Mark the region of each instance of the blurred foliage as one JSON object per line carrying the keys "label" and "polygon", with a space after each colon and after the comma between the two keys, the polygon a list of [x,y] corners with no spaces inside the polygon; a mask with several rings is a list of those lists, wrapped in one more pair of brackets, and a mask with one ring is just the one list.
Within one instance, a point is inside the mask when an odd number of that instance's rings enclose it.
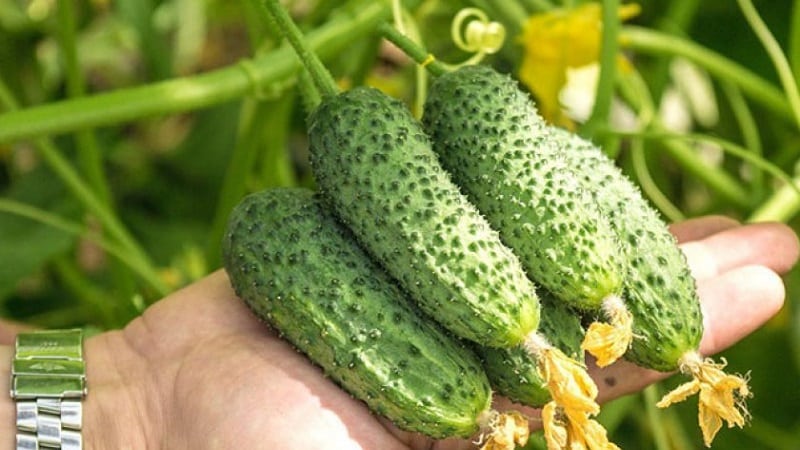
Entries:
{"label": "blurred foliage", "polygon": [[[170,105],[170,99],[130,94],[130,101],[156,104],[155,111],[108,124],[101,120],[106,111],[96,105],[70,109],[87,125],[49,134],[45,121],[32,123],[42,133],[0,140],[0,316],[51,327],[82,324],[103,329],[123,326],[149,303],[219,267],[219,239],[228,211],[244,193],[272,186],[314,184],[306,158],[305,108],[294,88],[296,77],[277,75],[267,83],[216,97],[215,83],[202,84],[210,92],[201,107]],[[702,133],[733,143],[793,177],[800,157],[800,124],[791,109],[791,94],[736,1],[642,0],[640,14],[620,27],[621,45],[644,90],[624,92],[632,74],[620,69],[616,97],[634,117],[649,107],[666,123],[665,105],[677,105],[681,125],[626,129],[625,113],[612,108],[607,117],[576,119],[577,129],[603,144],[669,219],[721,213],[740,219],[783,220],[798,229],[800,198],[761,165],[750,163],[706,141],[659,139],[658,133]],[[187,0],[0,0],[0,135],[17,107],[24,111],[162,82],[221,71],[220,80],[251,73],[250,60],[266,68],[279,43],[269,25],[260,20],[257,1]],[[714,446],[724,449],[800,449],[800,304],[800,277],[796,270],[787,276],[787,305],[775,319],[725,353],[733,371],[752,372],[752,425],[742,430],[724,430]],[[343,87],[369,83],[413,104],[418,88],[412,63],[372,33],[349,32],[349,19],[375,2],[363,0],[294,0],[290,9],[308,32],[334,22],[332,34],[347,43],[347,50],[324,59]],[[485,61],[511,74],[518,71],[525,46],[517,39],[528,15],[562,4],[545,0],[408,1],[408,23],[416,25],[421,40],[441,61],[458,62],[471,56],[453,45],[449,30],[454,15],[464,7],[477,6],[505,25],[509,35],[503,50]],[[654,448],[654,426],[666,433],[669,449],[697,448],[699,441],[693,403],[652,413],[651,391],[607,404],[601,418],[622,448]],[[796,1],[762,0],[754,4],[782,50],[796,81],[800,68],[800,15]],[[710,51],[755,76],[778,100],[746,87],[741,78],[694,61],[690,72],[677,70],[675,61],[685,53],[683,44],[655,49],[636,40],[636,29],[657,31],[663,44],[673,37]],[[692,86],[710,85],[703,96],[717,112],[707,121],[692,108]],[[107,108],[123,109],[125,101],[116,101]],[[663,394],[667,386],[650,388]],[[582,2],[565,0],[571,8]]]}

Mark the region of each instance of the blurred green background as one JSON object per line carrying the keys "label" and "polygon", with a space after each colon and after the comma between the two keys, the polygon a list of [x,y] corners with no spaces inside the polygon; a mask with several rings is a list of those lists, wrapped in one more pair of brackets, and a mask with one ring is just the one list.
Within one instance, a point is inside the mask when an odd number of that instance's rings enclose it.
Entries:
{"label": "blurred green background", "polygon": [[[314,186],[306,155],[305,108],[297,89],[297,66],[291,52],[279,49],[280,43],[255,0],[0,0],[0,316],[47,327],[83,326],[99,330],[121,327],[153,301],[219,268],[219,242],[228,212],[244,193],[284,184]],[[800,96],[796,93],[800,66],[800,2],[784,0],[739,1],[643,0],[638,14],[613,28],[626,64],[614,53],[600,57],[598,68],[614,64],[617,73],[596,88],[575,75],[561,95],[569,112],[564,123],[596,141],[639,183],[667,220],[721,213],[743,220],[780,220],[797,228],[800,197],[787,184],[800,160]],[[785,308],[767,325],[724,353],[732,372],[751,373],[751,425],[742,430],[722,430],[714,444],[719,449],[800,449],[800,277],[796,269],[786,277],[788,294]],[[412,63],[382,42],[374,26],[392,16],[388,0],[298,0],[286,3],[343,87],[370,83],[416,107],[425,90]],[[507,33],[502,50],[483,61],[519,76],[523,60],[545,43],[525,42],[520,35],[527,17],[547,11],[564,20],[584,2],[564,0],[406,1],[406,23],[441,61],[458,62],[470,55],[454,45],[450,31],[452,18],[463,8],[477,6],[503,25]],[[627,449],[699,449],[695,402],[655,412],[653,401],[681,380],[670,381],[606,405],[601,417],[616,443]],[[754,5],[763,20],[761,29],[744,11]],[[568,44],[583,39],[555,34],[556,41]],[[771,53],[764,43],[767,35],[775,38]],[[597,104],[584,105],[597,91]]]}

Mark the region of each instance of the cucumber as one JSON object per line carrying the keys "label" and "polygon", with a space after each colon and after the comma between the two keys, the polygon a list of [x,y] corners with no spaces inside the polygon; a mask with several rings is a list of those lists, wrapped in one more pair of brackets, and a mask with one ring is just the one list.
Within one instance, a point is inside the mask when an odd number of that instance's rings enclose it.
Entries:
{"label": "cucumber", "polygon": [[[553,400],[545,380],[540,373],[539,364],[522,345],[511,348],[501,349],[477,346],[476,351],[481,360],[490,383],[497,393],[507,397],[513,401],[530,407],[540,407]],[[581,346],[584,334],[579,316],[548,292],[540,290],[541,313],[540,317],[539,333],[571,359],[581,361],[585,358]]]}
{"label": "cucumber", "polygon": [[328,376],[355,397],[365,401],[371,410],[390,419],[399,427],[437,438],[473,435],[490,412],[491,393],[488,381],[475,354],[433,322],[420,314],[391,279],[357,244],[351,233],[338,223],[311,191],[298,188],[280,188],[249,195],[232,212],[223,245],[224,263],[235,291],[256,314],[323,369]]}
{"label": "cucumber", "polygon": [[562,129],[552,127],[544,138],[560,145],[574,167],[578,168],[586,185],[591,186],[599,207],[610,219],[623,244],[623,250],[629,262],[629,269],[625,279],[625,294],[627,310],[632,314],[634,339],[625,357],[637,364],[660,371],[679,370],[693,379],[664,396],[657,406],[664,407],[683,400],[695,393],[699,394],[699,422],[705,445],[709,447],[724,421],[729,426],[744,426],[749,415],[744,400],[751,395],[746,378],[722,371],[725,365],[701,356],[698,350],[703,333],[703,319],[695,282],[684,255],[680,250],[675,239],[657,213],[644,198],[637,186],[632,183],[600,149],[589,142]]}
{"label": "cucumber", "polygon": [[431,86],[425,105],[423,123],[444,166],[501,236],[502,240],[514,250],[533,279],[561,300],[585,311],[598,311],[606,299],[621,294],[624,268],[617,240],[608,222],[600,213],[557,147],[540,137],[545,126],[528,95],[510,78],[487,66],[466,66],[437,78]]}
{"label": "cucumber", "polygon": [[[609,440],[606,431],[600,423],[590,417],[590,406],[579,401],[566,408],[570,402],[563,400],[576,391],[568,388],[563,392],[564,386],[551,372],[576,369],[578,362],[584,360],[582,344],[584,333],[579,316],[562,302],[546,291],[540,291],[541,313],[539,335],[546,339],[550,345],[571,361],[564,364],[554,365],[547,359],[541,360],[532,356],[524,346],[502,349],[479,347],[477,351],[492,386],[496,392],[520,404],[532,407],[541,407],[541,421],[548,448],[576,448],[621,450]],[[590,397],[596,396],[596,387],[586,375],[579,382],[586,383],[584,387],[591,391]],[[555,400],[558,395],[564,395],[560,402]]]}
{"label": "cucumber", "polygon": [[677,370],[685,353],[697,349],[703,334],[703,321],[695,284],[684,255],[680,250],[675,239],[660,216],[643,197],[641,192],[601,150],[590,142],[561,128],[551,127],[544,138],[558,144],[581,176],[586,186],[590,186],[598,206],[609,219],[622,244],[623,253],[629,262],[625,283],[626,306],[633,316],[633,332],[636,336],[626,354],[625,358],[640,365],[660,371]]}
{"label": "cucumber", "polygon": [[500,240],[498,235],[442,169],[420,124],[401,102],[371,88],[358,87],[340,94],[325,97],[310,117],[309,130],[311,166],[320,190],[335,213],[354,233],[363,246],[398,282],[425,311],[458,336],[487,346],[506,347],[520,344],[538,328],[539,306],[534,284],[528,278],[517,257]]}
{"label": "cucumber", "polygon": [[[591,427],[594,442],[607,443],[589,416],[599,413],[596,387],[582,365],[566,356],[538,333],[539,305],[534,283],[529,279],[516,255],[502,243],[499,236],[441,166],[421,125],[401,102],[371,88],[359,87],[340,94],[325,97],[311,116],[309,124],[310,160],[317,183],[331,209],[353,233],[361,244],[409,294],[426,313],[459,337],[487,347],[508,348],[522,346],[541,367],[551,396],[550,409],[574,418],[568,431],[554,416],[544,425],[547,442],[554,442],[556,436],[581,436]],[[498,442],[520,441],[514,432],[493,439]],[[521,423],[511,418],[507,427],[496,425],[495,430],[520,428]]]}

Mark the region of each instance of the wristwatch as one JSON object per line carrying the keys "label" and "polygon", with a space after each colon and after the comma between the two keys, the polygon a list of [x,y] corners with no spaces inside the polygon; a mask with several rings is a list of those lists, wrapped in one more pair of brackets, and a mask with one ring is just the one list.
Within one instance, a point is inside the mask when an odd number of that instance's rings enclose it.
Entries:
{"label": "wristwatch", "polygon": [[82,345],[83,335],[80,329],[52,330],[21,333],[17,336],[11,376],[11,397],[16,401],[16,450],[59,448],[67,450],[78,450],[82,448],[82,400],[87,393],[87,389]]}

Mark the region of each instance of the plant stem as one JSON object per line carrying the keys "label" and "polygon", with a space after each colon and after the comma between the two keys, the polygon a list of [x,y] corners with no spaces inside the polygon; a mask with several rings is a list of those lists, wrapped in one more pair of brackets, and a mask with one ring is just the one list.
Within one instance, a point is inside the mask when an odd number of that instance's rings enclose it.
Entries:
{"label": "plant stem", "polygon": [[788,57],[794,78],[800,78],[800,0],[793,0],[791,19],[789,30],[788,49]]}
{"label": "plant stem", "polygon": [[[657,29],[663,32],[673,35],[685,35],[687,30],[689,29],[696,15],[700,0],[675,0],[670,2],[665,14],[658,21]],[[648,71],[648,81],[653,97],[659,101],[662,97],[664,91],[669,81],[670,75],[669,70],[671,59],[668,55],[663,55],[656,60],[652,69]]]}
{"label": "plant stem", "polygon": [[631,143],[631,159],[635,174],[643,191],[664,215],[671,222],[678,222],[685,219],[684,215],[670,200],[660,189],[650,174],[646,159],[644,143],[642,139],[634,139]]}
{"label": "plant stem", "polygon": [[[738,87],[729,82],[724,82],[721,86],[723,91],[727,98],[732,112],[738,125],[745,148],[749,149],[757,158],[763,158],[763,151],[759,129],[752,112],[749,107],[746,100]],[[756,166],[751,164],[750,184],[753,192],[754,199],[762,199],[764,188],[764,181],[763,170]]]}
{"label": "plant stem", "polygon": [[685,57],[719,78],[736,84],[754,101],[766,107],[785,119],[794,122],[793,112],[783,92],[751,71],[723,56],[698,44],[679,37],[641,27],[629,26],[623,26],[620,36],[621,46],[640,51],[658,54],[666,54]]}
{"label": "plant stem", "polygon": [[[617,135],[660,141],[665,145],[670,142],[693,141],[708,142],[717,145],[727,152],[743,160],[768,173],[785,184],[784,188],[792,191],[788,198],[794,197],[794,201],[799,203],[795,208],[800,209],[800,189],[797,185],[798,176],[792,179],[777,166],[769,161],[758,155],[753,154],[750,150],[726,140],[714,136],[696,133],[689,133],[679,134],[667,132],[654,128],[655,131],[635,132],[629,132],[609,131]],[[686,166],[687,170],[697,172],[699,177],[720,193],[741,207],[749,207],[751,202],[746,199],[750,197],[745,189],[728,176],[725,172],[706,165],[695,155],[697,161],[690,166]],[[706,170],[710,174],[700,175]],[[695,163],[700,165],[697,167],[693,167]],[[742,197],[737,200],[736,196]]]}
{"label": "plant stem", "polygon": [[753,30],[761,42],[767,53],[772,61],[787,97],[797,126],[800,128],[800,93],[798,90],[797,82],[794,78],[791,68],[779,44],[767,26],[761,18],[750,0],[737,0],[743,14]]}
{"label": "plant stem", "polygon": [[[69,98],[78,98],[86,95],[86,80],[79,60],[77,36],[76,13],[76,0],[64,0],[58,3],[58,21],[59,41],[66,77],[66,92]],[[111,211],[114,209],[111,190],[109,186],[103,160],[103,156],[92,128],[75,131],[74,138],[77,154],[77,166],[91,189],[98,198],[99,202]],[[110,268],[114,276],[118,280],[117,286],[133,283],[132,275],[129,270],[115,262]]]}
{"label": "plant stem", "polygon": [[[34,143],[41,157],[65,184],[72,193],[84,206],[91,214],[95,215],[109,235],[125,249],[126,260],[136,261],[136,265],[147,268],[148,276],[145,278],[159,294],[164,295],[168,293],[168,289],[155,274],[155,270],[147,255],[130,235],[117,216],[104,204],[100,200],[53,144],[46,138],[35,139]],[[12,111],[17,108],[17,103],[4,84],[0,79],[0,99],[7,103],[1,105]]]}
{"label": "plant stem", "polygon": [[242,103],[239,115],[239,126],[237,133],[236,142],[227,165],[221,188],[216,199],[215,210],[205,250],[205,258],[209,267],[216,267],[220,262],[221,257],[220,246],[230,211],[246,192],[246,184],[257,157],[258,149],[253,131],[255,123],[259,121],[264,103],[254,99],[245,99]]}
{"label": "plant stem", "polygon": [[[741,208],[747,208],[751,206],[750,197],[745,189],[736,180],[719,167],[712,167],[705,163],[694,150],[682,140],[664,138],[660,142],[668,153],[686,170],[700,179],[716,192]],[[657,117],[654,102],[645,82],[637,71],[631,71],[621,82],[621,94],[639,114],[644,131],[635,133],[613,133],[622,136],[627,135],[640,138],[669,135]]]}
{"label": "plant stem", "polygon": [[449,71],[443,63],[433,58],[432,54],[425,49],[422,45],[415,42],[400,32],[394,27],[388,23],[382,23],[379,27],[380,33],[388,40],[398,47],[407,55],[418,64],[423,65],[432,75],[437,76],[441,75]]}
{"label": "plant stem", "polygon": [[280,4],[279,0],[266,0],[265,5],[273,18],[284,35],[290,43],[306,69],[310,74],[320,92],[324,96],[337,94],[339,90],[333,78],[318,56],[312,52],[309,45],[305,42],[302,33],[289,15],[288,11]]}
{"label": "plant stem", "polygon": [[[702,160],[695,149],[686,143],[685,139],[678,139],[664,140],[660,142],[671,156],[685,169],[733,204],[740,208],[746,209],[752,206],[751,196],[747,190],[739,184],[737,180],[720,168],[711,166]],[[657,133],[665,130],[662,126],[655,124],[650,128]]]}
{"label": "plant stem", "polygon": [[773,221],[786,222],[800,212],[800,195],[796,192],[800,187],[800,176],[795,176],[790,183],[786,184],[772,194],[768,200],[760,204],[758,208],[747,218],[747,222],[762,222]]}
{"label": "plant stem", "polygon": [[[83,236],[99,246],[107,252],[121,261],[133,271],[149,282],[152,287],[158,290],[158,286],[162,284],[160,279],[150,266],[132,257],[126,249],[102,237],[91,234],[86,234],[84,228],[80,225],[38,208],[19,202],[0,198],[0,211],[29,219],[76,236]],[[164,288],[164,293],[168,291]]]}
{"label": "plant stem", "polygon": [[[423,113],[425,100],[427,97],[429,79],[425,67],[426,64],[437,62],[430,52],[423,64],[418,64],[414,67],[415,83],[415,98],[411,109],[414,117],[418,119],[422,117]],[[394,28],[402,35],[412,42],[422,42],[418,26],[413,16],[402,8],[401,0],[392,0]]]}
{"label": "plant stem", "polygon": [[[190,77],[176,78],[165,81],[81,98],[65,100],[0,115],[0,143],[35,137],[39,137],[88,128],[127,122],[143,117],[175,113],[204,107],[240,97],[253,90],[255,86],[261,86],[286,80],[295,73],[299,65],[290,48],[283,47],[272,52],[245,61],[251,70],[244,69],[242,63]],[[331,56],[340,51],[353,41],[373,31],[376,25],[389,17],[390,9],[385,2],[370,2],[348,17],[334,20],[318,28],[306,36],[311,49],[323,58]]]}
{"label": "plant stem", "polygon": [[596,126],[608,123],[614,91],[618,53],[619,49],[618,36],[620,27],[619,10],[619,0],[605,0],[602,6],[602,32],[601,51],[599,65],[600,69],[599,78],[597,83],[595,99],[590,119],[581,129],[591,136],[593,130]]}
{"label": "plant stem", "polygon": [[172,63],[168,49],[164,44],[165,36],[155,27],[153,18],[156,9],[155,0],[115,0],[114,6],[122,20],[132,26],[136,32],[145,66],[151,79],[161,80],[170,77],[172,72]]}
{"label": "plant stem", "polygon": [[[520,19],[522,20],[526,19],[528,15],[526,9],[516,0],[491,0],[491,5],[495,10],[499,17],[510,18],[515,18],[518,20],[513,24],[519,23]],[[539,7],[545,6],[541,1]]]}
{"label": "plant stem", "polygon": [[[69,96],[73,98],[85,96],[85,80],[78,60],[76,34],[75,0],[64,0],[58,3],[59,31],[59,39],[66,75],[66,89]],[[80,166],[93,190],[104,204],[110,204],[110,191],[107,183],[101,155],[98,144],[92,131],[87,129],[78,131],[75,136],[78,152]]]}
{"label": "plant stem", "polygon": [[111,307],[114,304],[107,300],[111,297],[110,293],[93,285],[89,278],[84,276],[76,265],[74,260],[63,255],[53,261],[53,266],[62,285],[70,292],[70,296],[80,300],[84,305],[96,310],[96,317],[92,322],[96,324],[101,322],[103,327],[108,328],[125,325],[114,318],[114,312]]}
{"label": "plant stem", "polygon": [[645,409],[650,427],[653,433],[653,439],[656,450],[669,450],[670,448],[666,430],[663,424],[663,420],[659,420],[656,404],[659,396],[657,383],[644,388],[643,394],[645,405]]}

